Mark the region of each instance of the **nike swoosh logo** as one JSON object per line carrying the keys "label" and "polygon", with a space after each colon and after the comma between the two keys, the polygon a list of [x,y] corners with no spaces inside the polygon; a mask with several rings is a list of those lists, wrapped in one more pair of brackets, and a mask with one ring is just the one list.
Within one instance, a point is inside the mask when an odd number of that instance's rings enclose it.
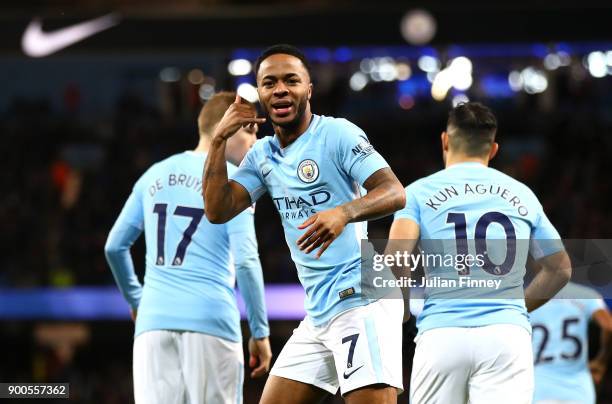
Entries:
{"label": "nike swoosh logo", "polygon": [[357,368],[352,370],[352,371],[347,374],[346,370],[343,375],[344,379],[347,379],[353,374],[364,366],[365,365],[362,365]]}
{"label": "nike swoosh logo", "polygon": [[263,173],[262,172],[263,178],[265,178],[271,173],[272,169],[271,169],[265,173]]}
{"label": "nike swoosh logo", "polygon": [[34,18],[26,28],[22,38],[22,48],[25,54],[32,57],[42,57],[47,56],[72,45],[98,33],[119,24],[119,17],[117,13],[112,13],[90,20],[86,21],[67,27],[48,32],[42,31],[42,21],[38,18]]}

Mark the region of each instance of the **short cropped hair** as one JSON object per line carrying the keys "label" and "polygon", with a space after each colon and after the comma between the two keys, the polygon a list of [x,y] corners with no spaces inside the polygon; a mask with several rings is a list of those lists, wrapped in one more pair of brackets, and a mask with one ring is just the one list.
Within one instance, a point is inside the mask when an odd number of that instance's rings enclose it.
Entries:
{"label": "short cropped hair", "polygon": [[255,73],[256,78],[258,73],[261,63],[266,59],[271,56],[277,54],[285,54],[293,56],[297,58],[301,61],[305,68],[310,78],[311,72],[310,64],[303,52],[294,46],[287,44],[278,44],[270,47],[264,50],[257,59],[255,63],[254,73]]}
{"label": "short cropped hair", "polygon": [[215,127],[220,121],[231,104],[235,101],[236,93],[225,91],[214,94],[203,106],[198,117],[198,127],[200,136],[212,136]]}
{"label": "short cropped hair", "polygon": [[489,108],[482,104],[477,102],[469,102],[465,103],[461,103],[450,111],[447,123],[447,132],[449,135],[449,142],[452,149],[462,152],[471,157],[478,157],[488,154],[492,145],[495,140],[497,129],[497,120],[493,113]]}

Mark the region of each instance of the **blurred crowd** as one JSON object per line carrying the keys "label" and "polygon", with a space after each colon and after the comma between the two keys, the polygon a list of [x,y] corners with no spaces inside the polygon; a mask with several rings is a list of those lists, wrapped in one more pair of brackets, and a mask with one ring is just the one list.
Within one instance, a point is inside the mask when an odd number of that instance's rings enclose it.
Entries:
{"label": "blurred crowd", "polygon": [[[2,179],[3,196],[0,201],[2,265],[0,286],[9,287],[96,285],[112,284],[113,280],[103,257],[103,247],[107,234],[136,180],[151,164],[172,154],[193,148],[197,142],[196,118],[200,105],[198,100],[175,107],[173,113],[137,93],[127,90],[117,99],[108,118],[91,121],[79,114],[80,93],[76,85],[64,90],[63,105],[59,108],[43,98],[14,98],[0,114],[0,132],[3,138]],[[609,238],[612,234],[612,216],[609,201],[612,196],[612,184],[608,176],[612,169],[612,99],[609,78],[578,86],[564,86],[562,79],[552,91],[536,96],[521,94],[510,100],[482,99],[498,114],[500,153],[491,165],[526,183],[539,197],[547,213],[564,238]],[[443,167],[439,144],[439,134],[444,128],[450,103],[419,99],[409,111],[382,100],[384,89],[371,88],[357,95],[345,86],[337,85],[315,94],[312,104],[314,113],[345,117],[362,127],[405,185]],[[256,221],[267,225],[256,227],[266,283],[296,282],[297,277],[285,244],[279,219],[269,198],[265,196],[257,204]],[[385,238],[390,222],[388,218],[370,223],[370,237]],[[142,276],[144,247],[140,240],[132,251],[137,269]],[[270,135],[271,128],[264,125],[258,136]]]}

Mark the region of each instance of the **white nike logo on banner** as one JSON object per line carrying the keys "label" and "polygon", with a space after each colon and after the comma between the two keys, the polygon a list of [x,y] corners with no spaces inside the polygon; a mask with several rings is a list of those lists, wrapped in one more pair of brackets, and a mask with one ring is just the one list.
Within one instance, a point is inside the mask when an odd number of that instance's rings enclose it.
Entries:
{"label": "white nike logo on banner", "polygon": [[27,27],[22,38],[22,48],[25,54],[32,57],[42,57],[47,56],[87,38],[97,33],[110,28],[118,24],[119,18],[117,14],[112,13],[94,19],[83,22],[67,27],[48,32],[42,31],[42,24],[39,18],[34,18]]}

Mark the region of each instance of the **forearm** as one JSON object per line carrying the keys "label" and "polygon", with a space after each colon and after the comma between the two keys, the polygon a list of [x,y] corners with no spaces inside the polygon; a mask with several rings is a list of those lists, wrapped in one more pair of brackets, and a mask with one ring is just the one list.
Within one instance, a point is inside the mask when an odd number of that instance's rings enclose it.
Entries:
{"label": "forearm", "polygon": [[[398,252],[401,256],[406,253],[412,254],[417,244],[420,233],[418,225],[411,221],[401,219],[393,222],[389,235],[389,239],[385,249],[385,256],[395,256]],[[401,265],[394,261],[394,265],[391,266],[391,270],[396,279],[410,279],[414,268],[409,265]],[[410,288],[406,286],[402,286],[401,291],[404,304],[404,322],[408,320],[410,316]]]}
{"label": "forearm", "polygon": [[226,140],[216,136],[212,141],[205,164],[202,181],[203,187],[203,195],[205,206],[205,213],[209,221],[213,223],[223,223],[231,219],[231,208],[233,205],[232,194],[228,178],[226,161],[225,156]]}
{"label": "forearm", "polygon": [[116,226],[111,230],[105,246],[105,255],[116,283],[122,294],[128,303],[133,309],[137,309],[142,293],[142,287],[135,273],[133,262],[130,253],[129,249],[134,240],[137,239],[141,232],[138,228],[128,225]]}
{"label": "forearm", "polygon": [[236,265],[236,278],[240,292],[245,302],[248,322],[252,337],[259,339],[269,336],[269,328],[265,300],[264,285],[261,265],[257,257],[252,257]]}
{"label": "forearm", "polygon": [[549,267],[543,267],[535,277],[525,291],[525,301],[528,312],[531,312],[544,304],[566,285],[571,276],[571,269],[568,265],[567,267],[557,267],[553,268]]}
{"label": "forearm", "polygon": [[611,344],[612,342],[612,332],[602,328],[600,335],[600,346],[597,354],[595,358],[597,360],[604,364],[608,364],[611,358],[612,354]]}
{"label": "forearm", "polygon": [[348,219],[348,222],[356,222],[372,220],[387,216],[400,209],[404,206],[405,200],[405,196],[401,184],[387,181],[372,189],[364,196],[342,205],[340,207]]}

